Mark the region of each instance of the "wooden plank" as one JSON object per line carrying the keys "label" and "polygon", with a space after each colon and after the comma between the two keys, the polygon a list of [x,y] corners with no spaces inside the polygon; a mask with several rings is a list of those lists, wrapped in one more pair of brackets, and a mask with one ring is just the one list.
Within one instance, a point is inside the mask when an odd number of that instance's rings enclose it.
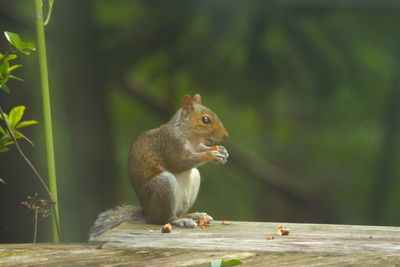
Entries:
{"label": "wooden plank", "polygon": [[[239,259],[244,262],[244,266],[341,266],[345,265],[358,266],[394,266],[400,262],[400,227],[362,226],[309,224],[240,222],[234,222],[230,225],[222,225],[218,222],[213,222],[210,227],[203,229],[190,229],[174,228],[171,233],[165,234],[160,232],[160,226],[154,225],[125,223],[96,238],[93,242],[86,244],[0,244],[0,266],[134,266],[209,266],[210,261],[220,259]],[[291,229],[289,236],[280,236],[275,233],[275,229],[279,224]],[[269,240],[264,237],[272,235],[274,240]]]}
{"label": "wooden plank", "polygon": [[182,250],[145,250],[141,249],[137,250],[126,250],[98,249],[97,246],[82,244],[19,244],[3,245],[0,245],[0,266],[101,266],[167,266],[203,264],[208,264],[209,261],[217,259],[228,258],[243,259],[255,256],[255,253],[241,252],[205,252]]}
{"label": "wooden plank", "polygon": [[118,266],[158,266],[162,267],[177,266],[209,266],[209,261],[220,259],[240,259],[244,264],[243,266],[284,266],[288,267],[317,266],[342,266],[346,265],[357,266],[394,266],[400,262],[400,255],[394,255],[346,254],[342,255],[335,254],[283,253],[252,252],[218,251],[192,251],[188,249],[165,249],[161,250],[149,249],[99,249],[95,246],[84,244],[39,244],[35,245],[31,244],[0,244],[0,266],[18,267],[31,266],[42,266],[46,267],[61,266],[105,266],[109,267]]}
{"label": "wooden plank", "polygon": [[[247,222],[234,222],[230,225],[223,225],[219,222],[213,222],[211,226],[204,229],[195,228],[195,229],[174,228],[171,233],[165,234],[159,231],[160,226],[153,225],[125,223],[95,238],[93,242],[103,243],[102,248],[149,248],[158,249],[169,248],[211,251],[234,251],[287,253],[287,252],[327,254],[370,254],[374,255],[387,254],[400,254],[400,227],[337,225],[307,224],[281,223]],[[291,229],[289,236],[280,236],[275,233],[275,229],[279,224]],[[269,235],[275,236],[273,240],[265,239]]]}

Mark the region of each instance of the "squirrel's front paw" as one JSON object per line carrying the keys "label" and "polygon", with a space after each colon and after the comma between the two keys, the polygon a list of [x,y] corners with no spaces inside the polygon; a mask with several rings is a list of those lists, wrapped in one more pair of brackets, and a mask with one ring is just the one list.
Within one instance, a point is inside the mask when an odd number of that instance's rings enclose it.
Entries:
{"label": "squirrel's front paw", "polygon": [[227,157],[228,159],[229,155],[225,147],[221,146],[215,146],[218,148],[215,150],[211,150],[211,153],[213,153],[215,161],[223,164],[227,162]]}

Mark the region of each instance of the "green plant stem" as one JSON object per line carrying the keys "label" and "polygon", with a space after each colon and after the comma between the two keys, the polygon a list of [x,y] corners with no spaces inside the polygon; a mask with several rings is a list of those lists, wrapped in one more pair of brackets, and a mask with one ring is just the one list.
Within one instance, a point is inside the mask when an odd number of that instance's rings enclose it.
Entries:
{"label": "green plant stem", "polygon": [[48,165],[49,185],[50,190],[55,202],[54,207],[55,214],[52,215],[53,242],[59,243],[59,238],[57,229],[59,229],[58,225],[59,219],[58,199],[56,174],[54,153],[54,149],[51,112],[50,94],[48,78],[48,73],[46,52],[45,39],[44,26],[43,19],[42,0],[35,0],[36,20],[36,28],[38,47],[39,61],[41,77],[42,91],[43,103],[44,121],[46,145],[46,149]]}

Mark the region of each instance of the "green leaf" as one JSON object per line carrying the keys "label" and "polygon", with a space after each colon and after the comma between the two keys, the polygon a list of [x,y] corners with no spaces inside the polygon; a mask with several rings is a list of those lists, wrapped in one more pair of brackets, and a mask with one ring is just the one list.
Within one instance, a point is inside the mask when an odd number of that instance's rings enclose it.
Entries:
{"label": "green leaf", "polygon": [[7,93],[10,93],[10,89],[8,88],[6,84],[9,78],[17,79],[21,79],[12,75],[9,75],[10,72],[17,68],[21,66],[22,65],[15,65],[10,67],[9,62],[9,61],[14,59],[18,56],[14,55],[16,54],[4,55],[0,53],[0,89]]}
{"label": "green leaf", "polygon": [[11,73],[14,69],[22,67],[22,65],[14,65],[8,68],[8,73]]}
{"label": "green leaf", "polygon": [[4,180],[1,178],[0,179],[0,183],[6,184]]}
{"label": "green leaf", "polygon": [[239,260],[235,259],[231,259],[231,260],[222,261],[222,265],[220,266],[234,266],[238,265],[243,264],[243,262]]}
{"label": "green leaf", "polygon": [[213,267],[230,266],[234,266],[238,265],[243,264],[243,262],[239,260],[235,259],[232,259],[228,260],[214,260],[210,262],[210,266]]}
{"label": "green leaf", "polygon": [[13,75],[8,75],[9,78],[14,79],[20,81],[25,81],[21,78],[17,77]]}
{"label": "green leaf", "polygon": [[48,0],[48,13],[46,18],[44,22],[44,26],[46,26],[49,22],[51,15],[54,2],[54,0]]}
{"label": "green leaf", "polygon": [[39,122],[34,120],[30,120],[28,121],[23,121],[19,123],[15,126],[15,129],[17,129],[28,126],[35,124],[38,124]]}
{"label": "green leaf", "polygon": [[16,59],[18,56],[15,54],[9,54],[4,57],[6,58],[5,61],[9,62],[8,61]]}
{"label": "green leaf", "polygon": [[15,54],[8,54],[6,55],[2,55],[2,57],[0,57],[0,60],[3,62],[9,62],[9,61],[17,58],[17,55]]}
{"label": "green leaf", "polygon": [[6,131],[0,126],[0,132],[4,137],[6,135]]}
{"label": "green leaf", "polygon": [[5,152],[9,151],[9,148],[5,147],[4,148],[0,148],[0,152]]}
{"label": "green leaf", "polygon": [[[2,113],[4,116],[7,122],[9,122],[9,117],[6,113]],[[0,120],[4,119],[3,118],[3,115],[2,117],[0,113]]]}
{"label": "green leaf", "polygon": [[15,106],[10,112],[9,116],[9,120],[11,124],[11,125],[15,127],[20,121],[22,118],[24,114],[25,108],[26,110],[25,106]]}
{"label": "green leaf", "polygon": [[11,138],[8,133],[7,131],[6,135],[5,135],[0,138],[0,142],[6,142],[3,140],[11,139]]}
{"label": "green leaf", "polygon": [[8,79],[8,65],[9,67],[8,63],[2,63],[4,64],[0,65],[0,81],[5,84],[7,83]]}
{"label": "green leaf", "polygon": [[2,146],[6,147],[10,145],[14,144],[14,141],[9,141],[3,144],[5,145]]}
{"label": "green leaf", "polygon": [[30,53],[37,50],[36,49],[35,46],[31,43],[22,41],[19,35],[18,34],[6,31],[4,33],[8,41],[20,52],[24,54],[28,55],[32,54]]}
{"label": "green leaf", "polygon": [[10,93],[10,90],[3,81],[0,81],[0,89],[1,89],[6,93]]}
{"label": "green leaf", "polygon": [[10,67],[8,62],[4,56],[3,59],[1,60],[0,69],[0,73],[3,75],[1,76],[6,76],[8,73],[9,67]]}
{"label": "green leaf", "polygon": [[[10,70],[10,68],[12,68],[11,70],[12,72],[12,69],[17,68],[15,67],[10,67],[9,62],[9,61],[14,59],[18,57],[14,54],[4,55],[0,54],[0,73],[4,76],[8,74]],[[17,64],[16,66],[18,66]]]}

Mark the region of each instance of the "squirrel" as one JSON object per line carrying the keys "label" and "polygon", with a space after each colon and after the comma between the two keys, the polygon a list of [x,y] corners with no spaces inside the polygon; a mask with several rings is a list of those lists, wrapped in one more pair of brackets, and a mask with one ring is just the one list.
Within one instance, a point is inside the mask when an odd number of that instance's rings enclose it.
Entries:
{"label": "squirrel", "polygon": [[204,212],[187,213],[196,200],[200,184],[200,174],[197,167],[208,162],[226,163],[229,155],[225,147],[215,144],[227,137],[228,133],[223,124],[216,114],[202,104],[201,96],[197,94],[191,99],[189,95],[184,96],[181,107],[175,114],[170,121],[157,128],[142,133],[132,145],[128,165],[128,170],[131,181],[141,204],[141,208],[129,205],[123,205],[99,214],[97,219],[90,231],[90,239],[91,239],[124,222],[129,222],[163,224],[168,223],[180,227],[194,228],[201,216],[207,216],[210,222],[213,218]]}

